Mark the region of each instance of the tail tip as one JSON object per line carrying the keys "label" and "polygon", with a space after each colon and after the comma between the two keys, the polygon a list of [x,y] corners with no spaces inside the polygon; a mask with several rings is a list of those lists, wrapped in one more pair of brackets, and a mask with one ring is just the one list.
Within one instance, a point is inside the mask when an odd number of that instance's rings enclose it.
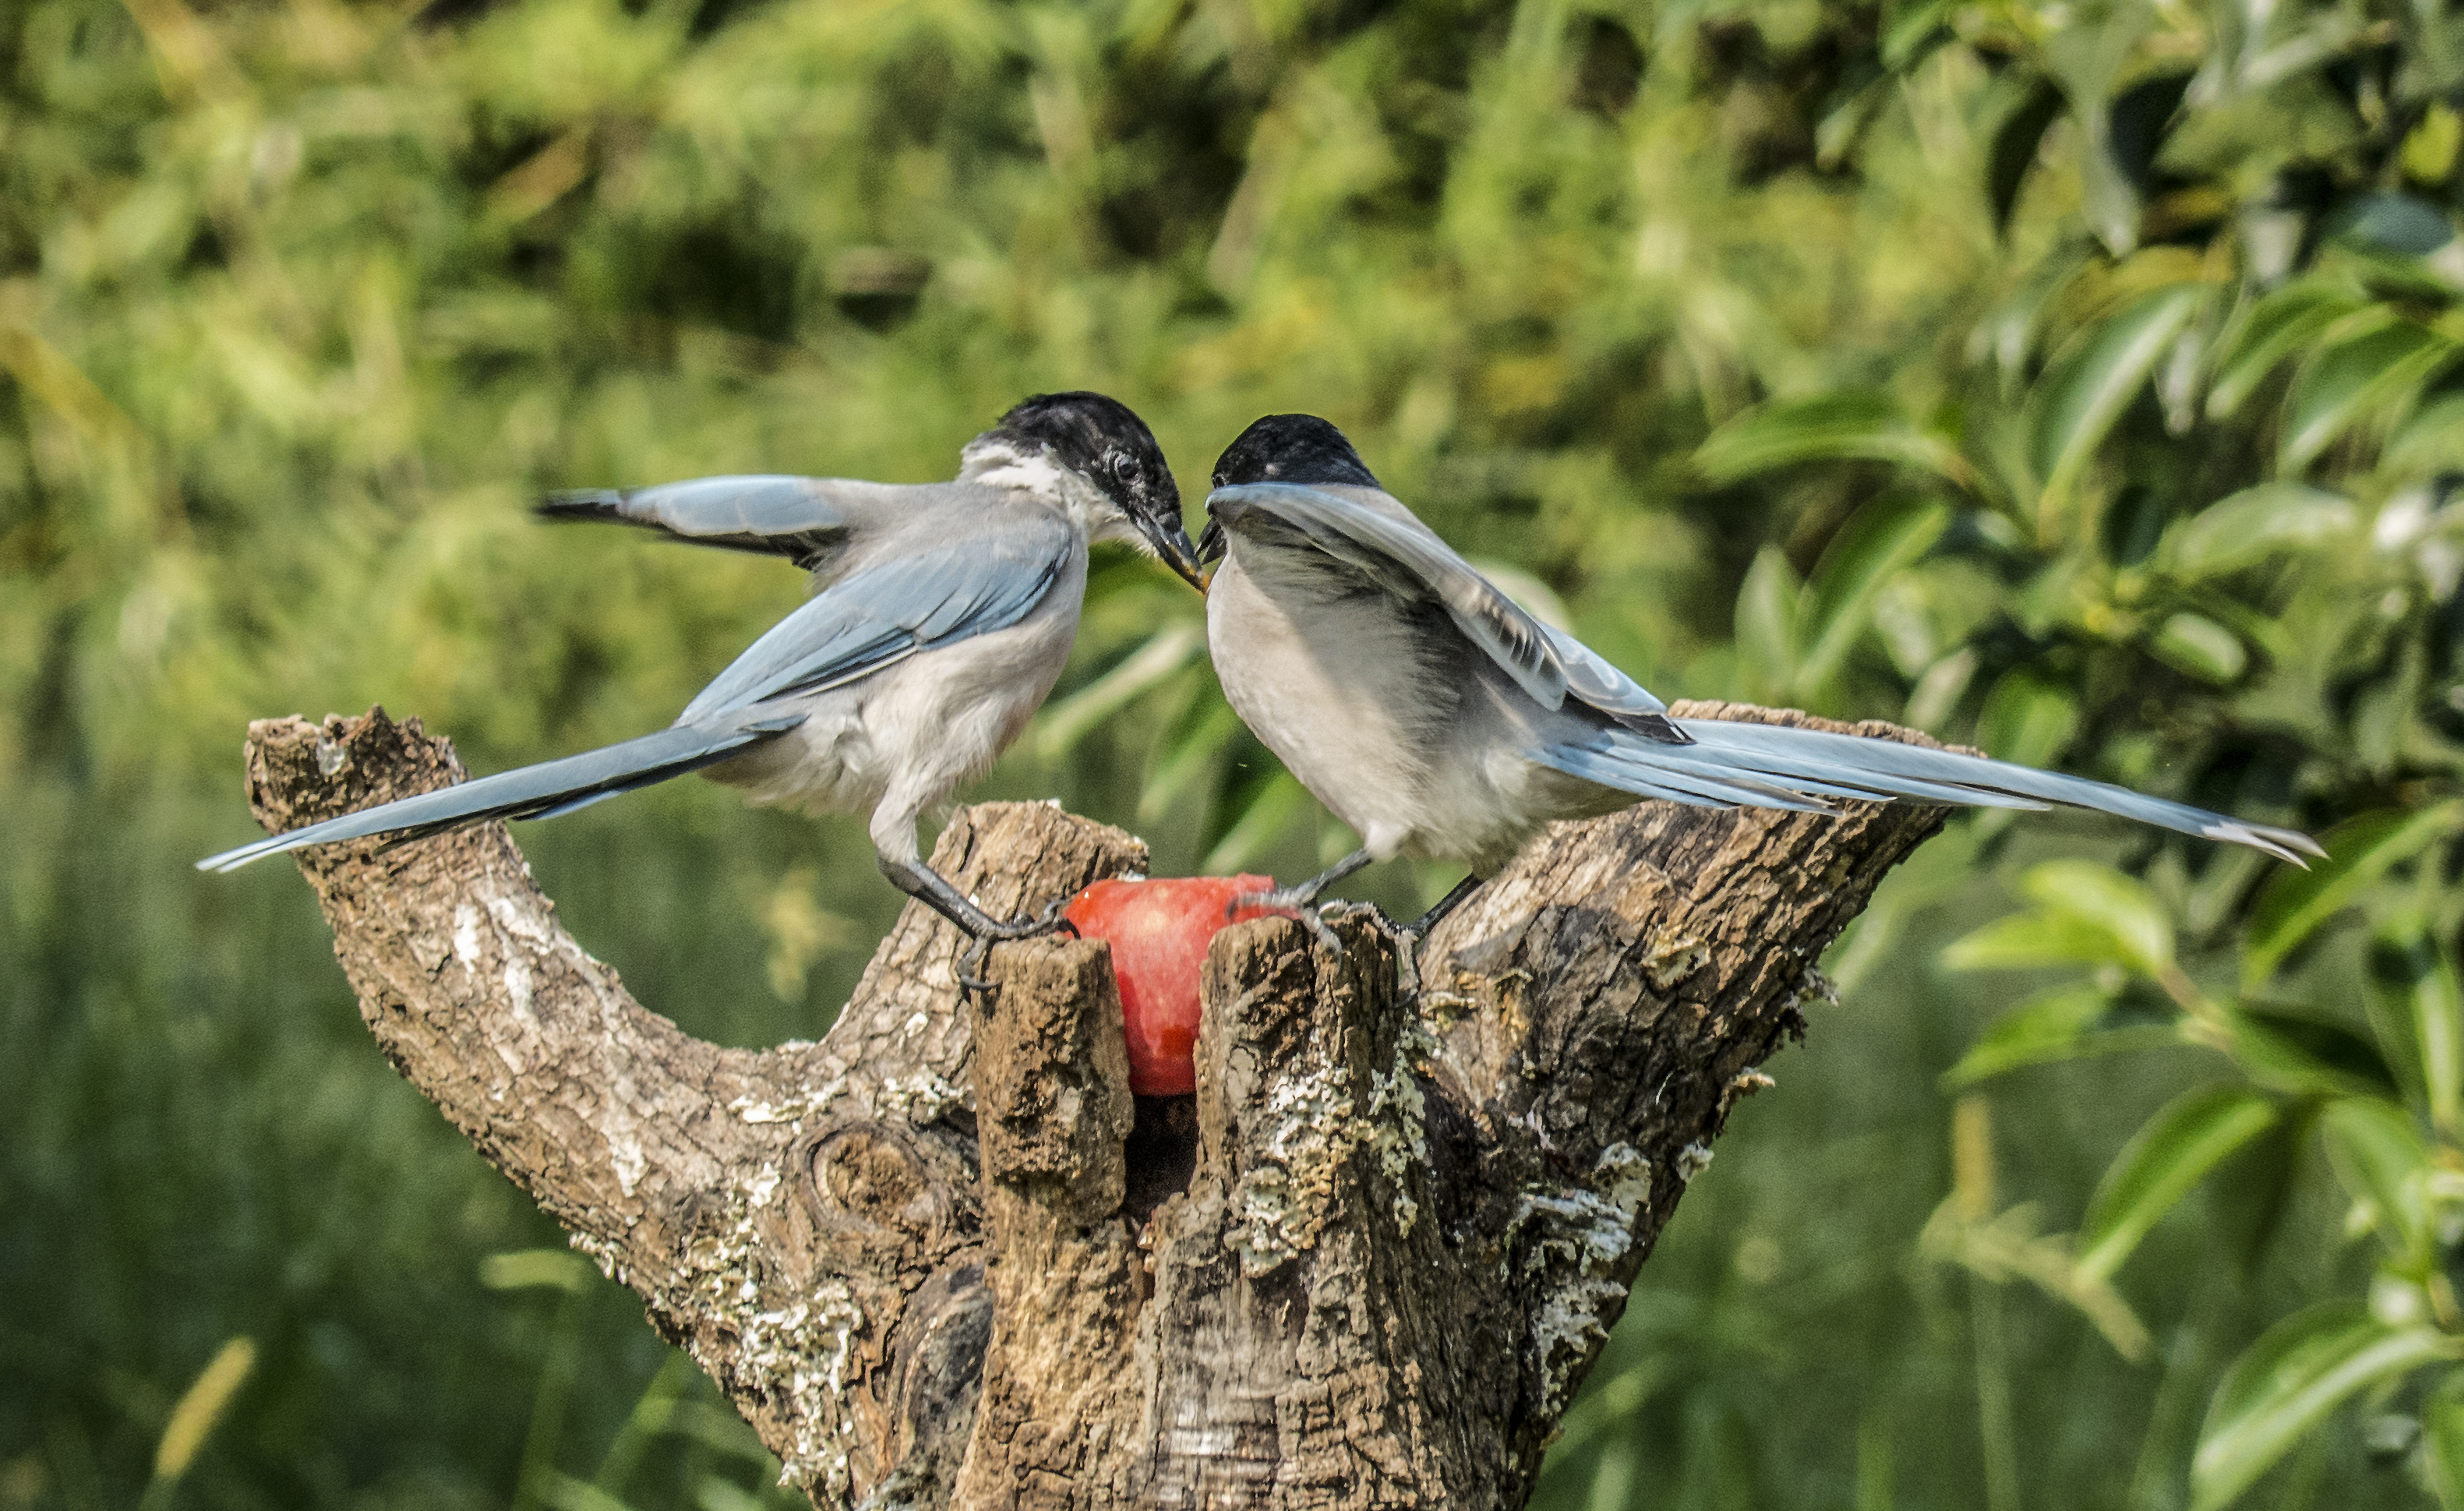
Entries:
{"label": "tail tip", "polygon": [[2236,843],[2255,849],[2306,870],[2309,863],[2302,856],[2324,860],[2328,853],[2311,837],[2295,830],[2226,820],[2212,824],[2202,831],[2202,837],[2221,842]]}
{"label": "tail tip", "polygon": [[620,489],[598,488],[548,492],[534,503],[532,511],[536,516],[552,519],[601,518],[614,517],[620,515],[626,494]]}

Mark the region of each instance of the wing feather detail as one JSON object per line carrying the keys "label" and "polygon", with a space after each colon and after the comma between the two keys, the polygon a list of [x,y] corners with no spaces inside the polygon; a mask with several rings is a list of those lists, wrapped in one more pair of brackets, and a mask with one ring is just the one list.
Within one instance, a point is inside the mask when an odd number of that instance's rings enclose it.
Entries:
{"label": "wing feather detail", "polygon": [[1059,583],[1072,557],[1067,525],[1039,515],[997,541],[948,545],[864,566],[847,574],[782,620],[715,678],[687,707],[679,722],[712,719],[724,712],[840,688],[921,651],[1012,626],[1031,613]]}
{"label": "wing feather detail", "polygon": [[893,485],[786,475],[724,475],[631,490],[583,490],[551,493],[537,506],[537,513],[549,518],[610,520],[653,530],[682,540],[729,549],[788,557],[809,569],[844,542],[850,533],[893,508],[892,497],[907,491]]}

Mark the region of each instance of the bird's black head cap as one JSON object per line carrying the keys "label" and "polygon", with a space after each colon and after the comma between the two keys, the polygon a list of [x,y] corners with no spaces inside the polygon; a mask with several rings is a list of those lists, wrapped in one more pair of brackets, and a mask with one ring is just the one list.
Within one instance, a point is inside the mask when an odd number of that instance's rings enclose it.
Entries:
{"label": "bird's black head cap", "polygon": [[1074,391],[1030,396],[1003,414],[991,435],[1024,452],[1043,451],[1056,464],[1085,477],[1112,500],[1163,559],[1195,584],[1199,581],[1193,549],[1184,530],[1177,483],[1157,441],[1146,424],[1127,405],[1099,392]]}
{"label": "bird's black head cap", "polygon": [[1090,480],[1137,522],[1160,514],[1178,523],[1179,502],[1177,485],[1158,443],[1146,424],[1128,406],[1101,393],[1077,391],[1031,396],[1006,411],[992,433],[1026,450],[1043,449],[1058,464]]}
{"label": "bird's black head cap", "polygon": [[1283,414],[1262,417],[1246,428],[1218,458],[1210,482],[1217,488],[1262,482],[1280,482],[1303,485],[1342,485],[1376,488],[1381,486],[1339,428],[1326,420],[1307,414]]}

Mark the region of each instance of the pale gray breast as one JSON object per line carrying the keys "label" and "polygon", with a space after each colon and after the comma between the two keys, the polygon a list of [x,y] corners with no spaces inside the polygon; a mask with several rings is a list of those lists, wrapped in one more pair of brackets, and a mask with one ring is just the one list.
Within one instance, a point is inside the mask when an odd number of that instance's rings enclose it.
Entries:
{"label": "pale gray breast", "polygon": [[1400,601],[1312,549],[1275,551],[1237,537],[1208,594],[1209,645],[1227,699],[1258,736],[1320,801],[1369,839],[1373,830],[1410,826],[1431,777],[1428,760],[1462,701],[1468,670],[1452,651],[1460,638],[1433,632],[1432,608]]}

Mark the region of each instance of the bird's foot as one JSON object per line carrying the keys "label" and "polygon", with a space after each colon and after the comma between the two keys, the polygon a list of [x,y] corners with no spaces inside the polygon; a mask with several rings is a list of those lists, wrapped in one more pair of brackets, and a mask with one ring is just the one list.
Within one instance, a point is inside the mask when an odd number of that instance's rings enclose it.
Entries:
{"label": "bird's foot", "polygon": [[1337,917],[1353,905],[1337,902],[1319,907],[1316,897],[1323,888],[1313,883],[1261,891],[1237,893],[1225,904],[1225,920],[1235,919],[1243,911],[1262,911],[1291,918],[1305,926],[1319,945],[1339,958],[1344,953],[1342,943],[1328,925],[1325,914],[1332,911]]}
{"label": "bird's foot", "polygon": [[1391,930],[1398,952],[1402,993],[1407,1001],[1417,998],[1420,989],[1418,957],[1430,933],[1484,883],[1484,878],[1474,874],[1466,876],[1435,904],[1411,923]]}
{"label": "bird's foot", "polygon": [[955,973],[961,988],[990,996],[999,989],[987,978],[992,946],[1066,931],[1071,938],[1083,937],[1074,923],[1064,915],[1069,899],[1064,898],[1049,904],[1034,918],[1022,917],[1005,921],[985,920],[981,925],[968,931],[973,942],[959,960]]}

